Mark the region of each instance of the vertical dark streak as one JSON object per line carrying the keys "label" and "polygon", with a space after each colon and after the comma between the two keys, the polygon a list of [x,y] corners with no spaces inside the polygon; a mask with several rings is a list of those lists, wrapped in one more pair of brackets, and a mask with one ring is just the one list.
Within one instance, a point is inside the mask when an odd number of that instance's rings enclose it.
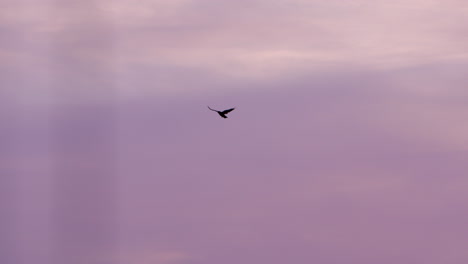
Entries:
{"label": "vertical dark streak", "polygon": [[[88,97],[82,98],[75,98],[80,92],[79,84],[86,84],[92,86],[81,88],[93,91],[103,89],[101,84],[110,84],[107,63],[86,67],[93,61],[86,61],[86,58],[67,57],[62,58],[69,67],[70,75],[55,78],[57,87],[64,87],[64,91],[58,91],[56,98],[57,104],[52,110],[52,142],[54,149],[54,169],[53,220],[55,247],[54,263],[58,264],[105,263],[115,254],[117,235],[117,207],[116,146],[116,137],[115,133],[116,111],[114,103],[115,95],[112,87],[105,87],[107,98],[105,102]],[[85,10],[88,17],[102,35],[98,43],[93,43],[94,38],[87,36],[68,46],[63,46],[57,41],[57,49],[68,52],[72,54],[76,46],[81,47],[82,42],[88,42],[85,48],[105,52],[112,50],[114,33],[112,25],[103,20],[101,13],[94,1],[86,1]],[[86,25],[76,25],[63,34],[71,34],[75,31],[86,32],[87,21],[83,21]],[[59,102],[74,102],[67,105]],[[68,90],[71,83],[73,87],[72,91]]]}

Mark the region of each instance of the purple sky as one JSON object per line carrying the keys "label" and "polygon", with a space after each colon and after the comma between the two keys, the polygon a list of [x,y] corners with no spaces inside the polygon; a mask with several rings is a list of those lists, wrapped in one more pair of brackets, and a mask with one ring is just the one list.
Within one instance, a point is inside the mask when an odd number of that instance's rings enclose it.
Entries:
{"label": "purple sky", "polygon": [[[462,0],[327,0],[248,0],[224,1],[202,0],[100,0],[0,0],[0,251],[0,264],[313,264],[443,264],[468,264],[468,1]],[[206,105],[219,109],[237,107],[226,121],[207,109]]]}

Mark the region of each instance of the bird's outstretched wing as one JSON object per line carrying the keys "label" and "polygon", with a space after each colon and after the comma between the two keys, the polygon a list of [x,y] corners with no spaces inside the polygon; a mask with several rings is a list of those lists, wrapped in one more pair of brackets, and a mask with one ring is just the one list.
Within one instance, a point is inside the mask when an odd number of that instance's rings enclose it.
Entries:
{"label": "bird's outstretched wing", "polygon": [[224,115],[234,110],[236,108],[230,108],[232,109],[228,109],[221,112],[223,115]]}
{"label": "bird's outstretched wing", "polygon": [[219,111],[213,109],[208,106],[207,107],[212,111],[219,112]]}

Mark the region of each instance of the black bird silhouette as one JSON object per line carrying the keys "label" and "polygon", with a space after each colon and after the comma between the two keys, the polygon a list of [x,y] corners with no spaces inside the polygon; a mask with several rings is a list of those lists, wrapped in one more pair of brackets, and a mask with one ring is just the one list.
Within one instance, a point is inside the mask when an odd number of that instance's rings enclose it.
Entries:
{"label": "black bird silhouette", "polygon": [[211,108],[208,105],[208,107],[211,111],[215,111],[216,112],[223,118],[229,118],[225,115],[227,114],[235,109],[235,108],[228,109],[223,111],[219,111]]}

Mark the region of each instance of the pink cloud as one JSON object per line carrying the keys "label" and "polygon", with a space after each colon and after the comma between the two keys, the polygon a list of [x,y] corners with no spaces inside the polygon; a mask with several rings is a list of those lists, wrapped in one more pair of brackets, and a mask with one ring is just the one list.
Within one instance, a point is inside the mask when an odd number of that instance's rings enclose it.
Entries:
{"label": "pink cloud", "polygon": [[[466,264],[466,198],[467,146],[466,105],[466,49],[462,44],[466,5],[456,1],[356,1],[352,3],[307,1],[241,1],[221,4],[215,1],[143,1],[139,5],[122,0],[113,2],[71,1],[33,5],[29,2],[0,1],[3,12],[19,14],[3,16],[0,32],[6,39],[0,46],[0,113],[2,146],[0,150],[0,231],[0,263],[193,263],[428,263]],[[205,107],[237,107],[227,120],[220,119]]]}

